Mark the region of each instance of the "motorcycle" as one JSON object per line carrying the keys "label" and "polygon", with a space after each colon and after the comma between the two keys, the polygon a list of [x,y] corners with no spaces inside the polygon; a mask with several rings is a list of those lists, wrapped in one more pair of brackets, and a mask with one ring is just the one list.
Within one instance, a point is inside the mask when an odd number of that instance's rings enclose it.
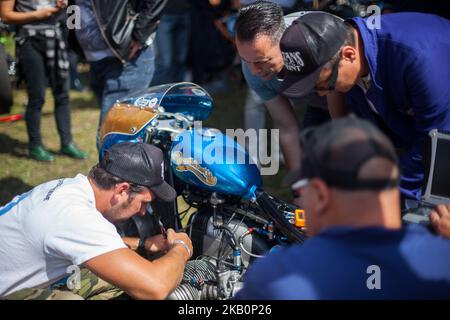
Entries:
{"label": "motorcycle", "polygon": [[[183,82],[152,87],[123,98],[110,109],[101,128],[101,138],[100,159],[108,148],[117,143],[125,141],[149,143],[158,147],[163,151],[165,180],[176,189],[179,198],[171,204],[156,201],[149,207],[147,215],[134,217],[118,228],[122,235],[144,237],[164,232],[165,227],[187,232],[193,243],[194,253],[185,270],[183,281],[167,299],[184,300],[231,299],[242,286],[245,272],[253,261],[278,248],[293,243],[302,243],[306,238],[303,210],[263,192],[260,172],[245,149],[233,139],[217,129],[199,127],[197,122],[207,120],[213,110],[213,101],[209,93],[195,83]],[[156,258],[142,254],[150,259]]]}

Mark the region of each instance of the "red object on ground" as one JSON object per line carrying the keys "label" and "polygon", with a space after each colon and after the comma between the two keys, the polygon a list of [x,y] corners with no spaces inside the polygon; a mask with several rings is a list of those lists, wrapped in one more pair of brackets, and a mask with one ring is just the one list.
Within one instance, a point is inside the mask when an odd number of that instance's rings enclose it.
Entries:
{"label": "red object on ground", "polygon": [[10,122],[22,120],[24,117],[24,115],[22,114],[13,114],[15,115],[11,115],[0,117],[0,122]]}

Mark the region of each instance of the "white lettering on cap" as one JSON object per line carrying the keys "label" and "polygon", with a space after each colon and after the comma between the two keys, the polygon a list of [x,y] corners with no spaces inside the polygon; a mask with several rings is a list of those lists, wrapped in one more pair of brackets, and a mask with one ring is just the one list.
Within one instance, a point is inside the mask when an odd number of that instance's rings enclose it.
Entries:
{"label": "white lettering on cap", "polygon": [[296,51],[298,52],[282,52],[283,62],[284,60],[284,65],[288,71],[298,72],[302,72],[301,71],[304,66],[304,63],[302,58],[300,52]]}

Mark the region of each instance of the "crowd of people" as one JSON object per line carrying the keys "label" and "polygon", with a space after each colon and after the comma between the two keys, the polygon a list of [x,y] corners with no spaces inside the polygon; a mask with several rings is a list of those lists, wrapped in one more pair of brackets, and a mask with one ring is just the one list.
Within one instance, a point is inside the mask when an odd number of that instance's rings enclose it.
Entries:
{"label": "crowd of people", "polygon": [[[236,59],[233,40],[226,27],[226,19],[238,9],[239,1],[211,1],[206,0],[188,1],[181,0],[139,1],[130,5],[129,1],[97,1],[69,0],[51,1],[1,0],[1,21],[13,29],[16,46],[16,59],[19,65],[17,77],[25,83],[28,101],[25,112],[29,144],[29,156],[35,160],[45,162],[54,161],[54,156],[45,146],[41,139],[40,121],[42,108],[45,102],[45,88],[50,85],[55,101],[55,116],[61,141],[61,152],[77,159],[84,159],[88,156],[72,142],[69,88],[82,92],[87,86],[93,91],[100,109],[99,129],[108,110],[117,100],[131,93],[159,84],[190,80],[205,87],[212,93],[227,88],[226,75]],[[0,63],[1,113],[8,113],[12,104],[11,86],[6,72],[7,68],[2,47],[0,48]],[[68,28],[67,23],[71,18],[65,9],[73,5],[78,6],[80,28]],[[81,61],[89,64],[89,84],[83,85],[77,72],[77,63]],[[131,14],[136,17],[131,26],[128,22]],[[97,136],[97,148],[100,141]],[[210,46],[203,45],[210,42]]]}
{"label": "crowd of people", "polygon": [[[54,161],[53,155],[43,146],[40,135],[40,115],[48,82],[55,99],[55,115],[61,140],[61,152],[79,160],[88,156],[72,142],[70,120],[68,45],[90,64],[90,84],[100,108],[99,128],[108,111],[117,99],[149,86],[186,80],[189,66],[193,82],[205,84],[239,57],[243,76],[249,89],[245,110],[246,128],[264,128],[266,108],[280,132],[280,144],[288,173],[286,181],[295,196],[294,202],[305,210],[309,239],[302,245],[292,245],[256,261],[245,274],[243,289],[237,293],[236,299],[450,299],[450,204],[438,205],[429,217],[433,231],[417,225],[402,226],[401,210],[419,205],[424,187],[424,146],[431,128],[450,132],[450,93],[444,81],[450,79],[450,21],[446,17],[427,12],[400,12],[403,1],[393,2],[380,17],[380,28],[374,28],[363,17],[343,16],[320,10],[305,11],[300,9],[320,9],[321,1],[248,1],[240,7],[239,1],[196,1],[144,0],[135,2],[104,0],[75,0],[81,11],[81,27],[67,34],[62,22],[67,1],[1,0],[2,22],[16,25],[17,57],[22,68],[28,96],[26,115],[30,156],[38,161]],[[124,292],[136,299],[165,299],[181,281],[184,268],[192,253],[192,242],[186,234],[169,229],[166,238],[161,235],[145,239],[120,237],[114,225],[137,214],[145,214],[148,205],[156,198],[172,202],[177,193],[162,177],[162,152],[157,148],[143,143],[119,143],[108,149],[107,154],[88,174],[45,183],[14,199],[0,210],[0,296],[9,299],[67,299],[114,298]],[[99,287],[79,292],[57,286],[70,264],[82,266],[84,277],[94,278]],[[382,287],[372,291],[367,282],[367,269],[370,265],[379,268],[383,278]],[[164,252],[161,258],[150,262],[136,253],[140,248],[152,252]],[[232,33],[227,30],[222,18],[238,9]],[[302,121],[295,116],[295,104],[305,109]]]}

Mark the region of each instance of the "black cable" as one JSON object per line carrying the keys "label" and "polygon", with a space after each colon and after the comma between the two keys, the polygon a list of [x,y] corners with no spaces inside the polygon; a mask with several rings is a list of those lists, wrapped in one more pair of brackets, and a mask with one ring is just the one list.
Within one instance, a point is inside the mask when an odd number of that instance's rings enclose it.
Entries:
{"label": "black cable", "polygon": [[223,233],[229,236],[226,237],[227,242],[233,250],[236,250],[237,248],[237,243],[236,238],[232,230],[228,226],[224,225],[220,225],[215,227],[218,229],[221,229],[226,232]]}

